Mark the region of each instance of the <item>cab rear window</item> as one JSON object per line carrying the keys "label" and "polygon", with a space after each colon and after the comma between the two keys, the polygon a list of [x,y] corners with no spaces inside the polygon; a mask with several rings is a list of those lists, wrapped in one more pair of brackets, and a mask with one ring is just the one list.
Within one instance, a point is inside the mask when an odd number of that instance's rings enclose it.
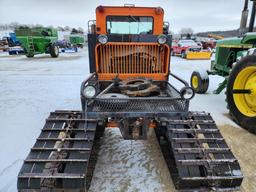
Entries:
{"label": "cab rear window", "polygon": [[145,16],[107,16],[107,33],[110,34],[153,34],[153,17]]}

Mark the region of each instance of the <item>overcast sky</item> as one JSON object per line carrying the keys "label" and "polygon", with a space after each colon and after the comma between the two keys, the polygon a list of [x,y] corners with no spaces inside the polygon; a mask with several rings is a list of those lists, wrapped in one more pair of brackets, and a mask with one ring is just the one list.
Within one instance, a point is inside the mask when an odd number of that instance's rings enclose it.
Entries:
{"label": "overcast sky", "polygon": [[151,6],[155,7],[160,6],[164,8],[165,12],[165,20],[171,22],[171,30],[178,33],[182,27],[191,27],[196,32],[212,30],[218,30],[237,29],[239,26],[242,8],[243,8],[244,0],[146,0],[142,1],[134,0],[95,0],[91,1],[87,0],[0,0],[0,23],[3,24],[15,21],[24,24],[38,24],[60,26],[82,27],[87,30],[87,21],[91,19],[95,19],[95,8],[99,5],[124,5],[125,3],[134,4],[137,6]]}

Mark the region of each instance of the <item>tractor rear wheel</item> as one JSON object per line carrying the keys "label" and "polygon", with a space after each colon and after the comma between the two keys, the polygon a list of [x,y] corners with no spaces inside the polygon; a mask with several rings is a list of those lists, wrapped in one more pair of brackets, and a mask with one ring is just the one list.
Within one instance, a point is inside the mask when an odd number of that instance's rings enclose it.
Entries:
{"label": "tractor rear wheel", "polygon": [[226,99],[231,117],[240,125],[244,128],[253,133],[256,133],[256,55],[250,55],[240,60],[234,67],[231,72],[229,77],[227,86]]}
{"label": "tractor rear wheel", "polygon": [[191,87],[193,88],[196,93],[201,94],[205,94],[207,92],[209,85],[209,78],[207,72],[203,73],[198,71],[194,71],[191,76],[190,83],[191,83]]}
{"label": "tractor rear wheel", "polygon": [[56,58],[59,56],[59,49],[57,45],[53,44],[51,45],[50,46],[50,53],[51,57]]}

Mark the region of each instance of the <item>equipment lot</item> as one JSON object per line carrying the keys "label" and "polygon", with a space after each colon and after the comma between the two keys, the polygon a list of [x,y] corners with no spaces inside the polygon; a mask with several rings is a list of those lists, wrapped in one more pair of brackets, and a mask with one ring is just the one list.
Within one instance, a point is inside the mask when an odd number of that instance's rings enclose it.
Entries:
{"label": "equipment lot", "polygon": [[[78,53],[73,53],[61,54],[59,58],[53,59],[46,55],[38,55],[33,58],[29,59],[24,56],[10,56],[5,53],[0,53],[0,118],[1,122],[0,151],[1,156],[0,161],[0,191],[16,191],[16,178],[23,161],[37,138],[44,123],[44,119],[48,116],[50,112],[56,109],[80,109],[80,84],[89,74],[89,65],[87,55],[87,49]],[[160,150],[153,135],[150,139],[154,141],[127,141],[123,140],[118,129],[113,129],[105,131],[105,135],[102,141],[102,146],[92,182],[91,191],[174,191],[173,185]],[[225,101],[225,94],[213,95],[212,92],[223,79],[217,76],[210,78],[210,87],[207,95],[197,95],[191,102],[191,110],[198,111],[206,111],[210,112],[217,123],[225,139],[241,164],[242,170],[245,176],[242,187],[242,191],[256,191],[256,162],[254,158],[256,154],[256,136],[251,134],[244,130],[239,128],[229,119]],[[172,57],[172,72],[182,77],[188,81],[193,70],[205,70],[209,68],[210,61],[187,61],[177,57]]]}

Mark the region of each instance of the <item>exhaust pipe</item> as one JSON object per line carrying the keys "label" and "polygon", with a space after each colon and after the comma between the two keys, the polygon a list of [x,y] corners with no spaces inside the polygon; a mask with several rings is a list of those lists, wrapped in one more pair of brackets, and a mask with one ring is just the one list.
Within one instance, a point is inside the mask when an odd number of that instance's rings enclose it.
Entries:
{"label": "exhaust pipe", "polygon": [[249,31],[247,32],[253,32],[254,28],[255,19],[256,9],[256,1],[254,0],[253,3],[252,11],[251,16],[249,27]]}
{"label": "exhaust pipe", "polygon": [[247,23],[249,11],[248,8],[249,0],[245,0],[244,8],[242,12],[241,23],[240,21],[239,35],[241,36],[245,34],[247,30]]}

